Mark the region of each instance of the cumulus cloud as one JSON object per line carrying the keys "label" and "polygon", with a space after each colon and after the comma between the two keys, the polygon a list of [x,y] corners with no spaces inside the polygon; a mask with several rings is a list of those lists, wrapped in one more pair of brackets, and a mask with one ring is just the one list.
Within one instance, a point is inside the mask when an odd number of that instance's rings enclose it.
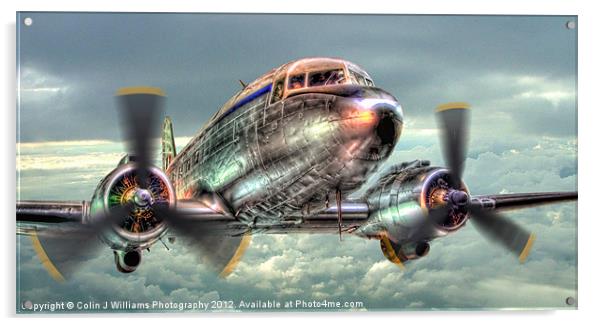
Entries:
{"label": "cumulus cloud", "polygon": [[[576,205],[572,203],[511,212],[509,216],[538,235],[531,257],[524,265],[519,264],[516,258],[485,239],[470,225],[450,236],[433,242],[431,253],[426,258],[409,263],[403,271],[383,258],[378,243],[348,236],[341,243],[335,235],[309,235],[255,236],[244,258],[232,275],[226,280],[218,279],[210,268],[199,263],[198,254],[176,242],[169,251],[158,245],[145,254],[143,263],[135,274],[124,275],[115,271],[110,249],[91,256],[66,284],[56,284],[45,273],[26,238],[20,236],[19,298],[41,300],[78,299],[108,300],[112,299],[186,301],[201,298],[218,298],[236,301],[254,299],[277,300],[320,300],[363,301],[367,309],[434,309],[441,308],[564,307],[565,297],[576,296]],[[576,164],[575,142],[549,139],[534,146],[530,143],[505,145],[516,149],[516,153],[509,150],[481,152],[467,162],[466,181],[475,193],[488,193],[574,189],[576,175],[562,178],[559,174],[561,167]],[[21,197],[28,198],[34,194],[42,195],[46,186],[41,187],[36,176],[23,174]],[[406,155],[423,158],[436,157],[437,145],[396,151],[393,161]],[[66,151],[83,155],[84,150],[92,150],[93,154],[105,145],[107,154],[119,145],[77,143],[64,146]],[[51,184],[59,184],[66,178],[57,171],[43,171],[44,178]],[[71,177],[78,181],[71,188],[90,192],[90,184],[75,173]],[[73,199],[71,189],[63,189],[60,199]],[[31,155],[39,155],[37,146],[30,145]],[[93,173],[99,179],[103,173],[100,169]],[[29,152],[22,151],[21,157],[28,159]]]}

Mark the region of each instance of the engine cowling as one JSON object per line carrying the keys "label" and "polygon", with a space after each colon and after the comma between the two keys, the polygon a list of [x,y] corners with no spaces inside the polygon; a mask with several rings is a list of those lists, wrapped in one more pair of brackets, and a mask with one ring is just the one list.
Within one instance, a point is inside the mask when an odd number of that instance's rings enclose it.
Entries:
{"label": "engine cowling", "polygon": [[132,208],[116,221],[111,221],[112,227],[108,227],[100,233],[101,240],[106,243],[114,250],[127,253],[148,248],[161,237],[165,234],[167,228],[161,216],[158,216],[151,206],[156,205],[162,205],[166,207],[173,207],[176,201],[175,193],[168,178],[159,168],[151,167],[149,171],[148,187],[144,190],[138,185],[135,165],[130,162],[120,165],[103,179],[99,184],[91,200],[89,218],[90,222],[96,222],[100,219],[107,218],[110,210],[116,207],[131,203]]}
{"label": "engine cowling", "polygon": [[[454,191],[449,185],[451,177],[447,169],[429,166],[429,161],[416,161],[391,168],[389,172],[384,174],[376,185],[367,191],[366,196],[370,212],[368,222],[356,232],[369,238],[388,239],[401,258],[412,259],[421,257],[427,254],[429,249],[428,242],[434,238],[444,236],[451,232],[455,231],[464,225],[468,216],[467,212],[459,207],[448,209],[447,216],[439,221],[431,223],[425,223],[425,219],[429,217],[429,212],[445,204]],[[466,186],[462,183],[461,190],[467,192]]]}
{"label": "engine cowling", "polygon": [[396,264],[399,264],[409,260],[417,259],[426,256],[430,250],[430,246],[428,242],[424,241],[420,241],[413,243],[407,243],[403,245],[400,245],[392,241],[384,235],[380,240],[381,251],[386,258],[390,261]]}
{"label": "engine cowling", "polygon": [[123,273],[130,273],[135,271],[140,264],[142,260],[142,255],[141,250],[133,250],[128,252],[120,251],[114,251],[115,265],[116,263],[117,270]]}

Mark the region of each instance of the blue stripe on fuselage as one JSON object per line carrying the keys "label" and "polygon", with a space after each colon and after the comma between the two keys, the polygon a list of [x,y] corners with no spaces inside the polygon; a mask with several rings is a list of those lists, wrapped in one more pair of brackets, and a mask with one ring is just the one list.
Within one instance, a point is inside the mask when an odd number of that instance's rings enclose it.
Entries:
{"label": "blue stripe on fuselage", "polygon": [[260,96],[271,91],[272,85],[273,84],[269,84],[251,94],[250,94],[246,97],[242,99],[235,104],[218,119],[220,120],[226,117],[234,112],[241,107],[245,105],[254,100]]}

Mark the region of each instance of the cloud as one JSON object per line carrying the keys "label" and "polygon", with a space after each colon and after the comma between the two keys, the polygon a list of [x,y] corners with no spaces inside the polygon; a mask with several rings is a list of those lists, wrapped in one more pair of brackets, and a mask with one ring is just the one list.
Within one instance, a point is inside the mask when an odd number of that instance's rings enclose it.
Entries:
{"label": "cloud", "polygon": [[[330,56],[346,58],[366,68],[379,86],[395,95],[404,107],[407,117],[427,123],[434,107],[446,101],[466,100],[486,114],[499,116],[509,112],[530,110],[533,103],[540,101],[541,107],[551,101],[559,108],[549,114],[559,120],[575,112],[568,104],[575,91],[576,33],[563,27],[568,17],[389,16],[261,15],[205,15],[193,14],[159,15],[97,14],[41,13],[32,15],[37,25],[21,30],[20,40],[22,137],[24,141],[88,139],[118,139],[119,135],[113,95],[118,88],[130,85],[152,85],[162,87],[168,95],[167,112],[173,117],[176,136],[191,135],[239,89],[238,78],[249,82],[278,65],[304,56]],[[524,132],[513,128],[516,121],[538,126],[542,116],[522,116],[498,122],[507,125],[499,131]],[[46,101],[32,101],[38,94],[61,93],[60,97],[45,97]],[[31,87],[62,90],[58,92],[30,92]],[[568,132],[558,128],[548,128],[550,132]],[[290,25],[304,28],[282,28]]]}
{"label": "cloud", "polygon": [[60,95],[64,95],[70,88],[63,79],[57,76],[42,72],[32,67],[24,67],[18,71],[20,72],[19,79],[19,90],[25,93],[21,95],[21,99],[26,101],[31,100],[49,100],[44,96],[55,96],[59,94],[56,93],[61,93]]}

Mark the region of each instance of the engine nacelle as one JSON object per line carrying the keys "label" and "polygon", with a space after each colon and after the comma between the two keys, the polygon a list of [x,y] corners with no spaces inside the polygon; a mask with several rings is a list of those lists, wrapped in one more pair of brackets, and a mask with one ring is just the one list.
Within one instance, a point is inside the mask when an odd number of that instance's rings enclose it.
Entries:
{"label": "engine nacelle", "polygon": [[150,167],[147,189],[141,189],[138,184],[136,176],[136,167],[132,162],[121,164],[104,178],[97,187],[91,201],[88,217],[90,222],[99,222],[93,220],[101,218],[107,218],[110,210],[128,203],[133,203],[133,208],[128,212],[124,213],[123,219],[119,219],[100,233],[101,240],[106,243],[114,250],[118,252],[128,253],[145,249],[149,247],[166,233],[166,226],[161,216],[157,216],[151,205],[164,205],[164,207],[173,207],[176,201],[175,193],[166,175],[158,168]]}
{"label": "engine nacelle", "polygon": [[380,241],[381,250],[384,256],[390,261],[396,264],[402,263],[408,260],[412,260],[420,258],[426,256],[430,250],[430,246],[428,242],[424,241],[419,241],[415,243],[407,243],[403,245],[400,245],[391,241],[387,237],[383,237]]}
{"label": "engine nacelle", "polygon": [[[413,259],[421,257],[427,254],[429,249],[428,242],[434,238],[443,236],[458,229],[464,225],[468,216],[465,210],[459,209],[449,209],[447,217],[436,223],[425,223],[424,219],[429,218],[430,211],[446,204],[448,194],[451,192],[449,172],[445,169],[429,166],[429,161],[415,161],[394,167],[387,173],[383,175],[377,184],[366,192],[366,197],[369,206],[370,214],[367,222],[355,233],[370,238],[389,239],[396,252],[401,254],[402,258]],[[463,183],[460,190],[468,191]]]}
{"label": "engine nacelle", "polygon": [[128,252],[120,251],[114,251],[115,263],[118,271],[124,273],[130,273],[135,271],[140,264],[142,260],[142,254],[140,250],[133,250]]}

